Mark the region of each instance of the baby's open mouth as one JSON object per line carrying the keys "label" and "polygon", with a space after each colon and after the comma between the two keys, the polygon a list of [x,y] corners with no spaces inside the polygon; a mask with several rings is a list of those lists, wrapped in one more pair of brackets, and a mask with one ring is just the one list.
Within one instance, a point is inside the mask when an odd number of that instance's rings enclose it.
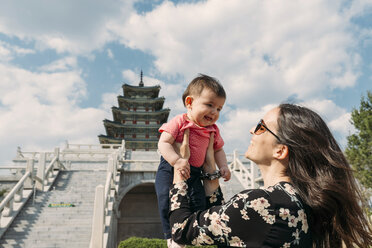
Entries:
{"label": "baby's open mouth", "polygon": [[212,121],[212,118],[211,118],[207,116],[203,117],[208,121]]}

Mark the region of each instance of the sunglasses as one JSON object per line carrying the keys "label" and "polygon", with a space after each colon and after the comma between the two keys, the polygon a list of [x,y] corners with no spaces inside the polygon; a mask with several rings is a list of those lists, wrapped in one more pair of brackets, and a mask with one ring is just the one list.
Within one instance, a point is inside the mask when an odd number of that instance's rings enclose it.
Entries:
{"label": "sunglasses", "polygon": [[255,129],[254,134],[259,135],[263,133],[267,130],[268,131],[276,137],[278,141],[280,141],[279,137],[268,128],[265,124],[263,119],[261,119],[257,125]]}

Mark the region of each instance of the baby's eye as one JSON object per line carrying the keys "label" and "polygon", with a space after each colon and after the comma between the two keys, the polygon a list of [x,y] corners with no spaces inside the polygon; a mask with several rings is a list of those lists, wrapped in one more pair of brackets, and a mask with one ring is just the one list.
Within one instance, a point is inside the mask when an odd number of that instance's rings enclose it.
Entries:
{"label": "baby's eye", "polygon": [[205,104],[209,107],[212,107],[212,104]]}

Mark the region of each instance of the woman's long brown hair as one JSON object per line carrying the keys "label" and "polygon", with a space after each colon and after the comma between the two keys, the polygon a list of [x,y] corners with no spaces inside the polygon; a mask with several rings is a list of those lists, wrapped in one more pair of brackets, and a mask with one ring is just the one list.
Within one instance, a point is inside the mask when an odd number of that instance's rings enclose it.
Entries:
{"label": "woman's long brown hair", "polygon": [[371,226],[364,210],[361,192],[355,179],[351,168],[343,153],[326,124],[318,114],[307,108],[291,104],[281,104],[278,119],[278,135],[282,143],[289,148],[289,164],[287,172],[299,194],[311,210],[310,219],[310,227],[313,235],[314,247],[341,247],[342,241],[348,247],[370,247],[372,243],[372,237]]}

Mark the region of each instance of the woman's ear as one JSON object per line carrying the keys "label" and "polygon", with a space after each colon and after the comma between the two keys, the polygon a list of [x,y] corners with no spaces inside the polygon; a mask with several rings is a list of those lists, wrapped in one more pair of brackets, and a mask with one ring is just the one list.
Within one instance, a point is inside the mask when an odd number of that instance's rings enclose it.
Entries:
{"label": "woman's ear", "polygon": [[186,107],[190,107],[192,103],[193,99],[191,96],[187,96],[185,99],[185,103]]}
{"label": "woman's ear", "polygon": [[289,157],[289,150],[287,146],[282,144],[278,144],[276,150],[275,148],[274,157],[281,160],[288,159]]}

